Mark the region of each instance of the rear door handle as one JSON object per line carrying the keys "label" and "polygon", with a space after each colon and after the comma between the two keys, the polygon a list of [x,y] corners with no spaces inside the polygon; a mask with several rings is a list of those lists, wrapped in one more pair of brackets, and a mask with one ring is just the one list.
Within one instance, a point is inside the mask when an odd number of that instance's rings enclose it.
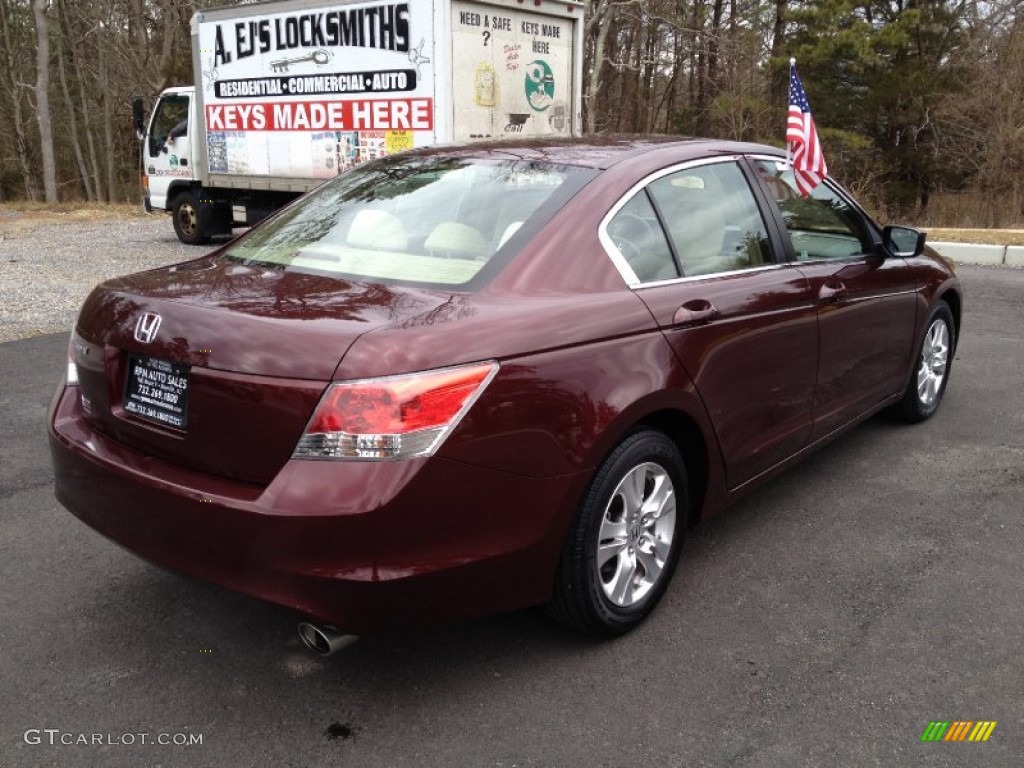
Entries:
{"label": "rear door handle", "polygon": [[718,311],[711,302],[704,300],[694,300],[685,303],[676,310],[673,319],[673,325],[680,326],[697,324],[709,321],[717,317]]}
{"label": "rear door handle", "polygon": [[845,284],[839,280],[829,279],[824,282],[819,290],[818,297],[821,301],[828,302],[835,302],[845,297],[847,290]]}

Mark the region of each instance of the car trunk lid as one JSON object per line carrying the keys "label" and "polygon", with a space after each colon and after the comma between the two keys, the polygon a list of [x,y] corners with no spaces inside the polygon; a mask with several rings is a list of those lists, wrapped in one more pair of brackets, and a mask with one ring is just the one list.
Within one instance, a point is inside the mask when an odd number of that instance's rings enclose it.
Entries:
{"label": "car trunk lid", "polygon": [[289,457],[323,391],[351,343],[366,331],[417,317],[450,299],[450,295],[378,284],[356,283],[332,277],[243,264],[210,256],[196,261],[113,280],[98,286],[85,302],[77,323],[73,353],[78,367],[83,409],[90,422],[107,436],[156,457],[219,476],[266,485]]}

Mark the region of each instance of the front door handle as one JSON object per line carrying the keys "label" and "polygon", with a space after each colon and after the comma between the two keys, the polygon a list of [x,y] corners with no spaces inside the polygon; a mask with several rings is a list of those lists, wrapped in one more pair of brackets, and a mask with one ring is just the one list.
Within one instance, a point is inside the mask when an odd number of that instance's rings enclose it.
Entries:
{"label": "front door handle", "polygon": [[673,325],[679,326],[699,324],[714,319],[719,313],[712,303],[706,300],[694,300],[685,303],[676,310],[673,319]]}
{"label": "front door handle", "polygon": [[821,301],[828,302],[835,302],[845,297],[847,290],[845,284],[839,280],[829,279],[824,282],[820,288],[818,296]]}

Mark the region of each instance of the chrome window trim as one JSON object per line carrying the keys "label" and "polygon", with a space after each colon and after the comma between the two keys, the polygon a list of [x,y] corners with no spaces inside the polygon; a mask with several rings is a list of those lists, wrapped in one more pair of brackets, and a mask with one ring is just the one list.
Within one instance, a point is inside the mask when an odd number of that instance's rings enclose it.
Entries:
{"label": "chrome window trim", "polygon": [[754,274],[786,268],[794,268],[796,264],[789,262],[775,263],[740,269],[696,275],[684,276],[662,280],[640,283],[634,290],[688,283],[733,276]]}
{"label": "chrome window trim", "polygon": [[[621,196],[602,219],[598,229],[598,239],[609,258],[629,288],[635,290],[641,287],[670,284],[682,281],[739,273],[747,273],[761,268],[754,268],[694,276],[683,276],[660,281],[644,282],[639,279],[625,258],[614,244],[607,232],[607,227],[611,219],[632,199],[635,194],[660,178],[684,170],[715,164],[733,163],[742,171],[741,161],[745,155],[739,154],[732,154],[702,158],[688,161],[661,169],[643,178]],[[765,266],[773,267],[782,265],[774,264]],[[669,237],[662,228],[664,236]],[[756,203],[752,190],[752,199]]]}

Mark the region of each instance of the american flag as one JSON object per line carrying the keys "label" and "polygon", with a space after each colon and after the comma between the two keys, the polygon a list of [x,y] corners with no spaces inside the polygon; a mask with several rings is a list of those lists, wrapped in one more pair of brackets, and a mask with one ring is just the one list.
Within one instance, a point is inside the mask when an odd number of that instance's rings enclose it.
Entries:
{"label": "american flag", "polygon": [[803,196],[809,196],[813,190],[827,175],[827,168],[808,101],[796,69],[795,60],[790,61],[790,71],[789,105],[786,138],[787,144],[798,189]]}

